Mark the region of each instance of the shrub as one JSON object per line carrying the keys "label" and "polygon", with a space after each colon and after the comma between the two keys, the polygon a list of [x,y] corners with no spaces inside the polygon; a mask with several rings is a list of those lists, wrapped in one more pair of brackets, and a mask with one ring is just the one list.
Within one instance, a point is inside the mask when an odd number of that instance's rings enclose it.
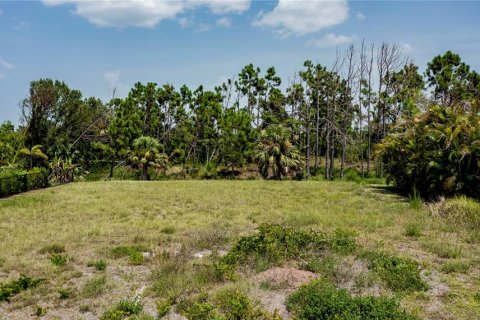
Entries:
{"label": "shrub", "polygon": [[463,196],[458,197],[440,201],[436,204],[430,206],[434,214],[441,216],[451,224],[468,229],[475,230],[480,230],[480,202]]}
{"label": "shrub", "polygon": [[411,223],[406,224],[405,229],[405,235],[409,237],[417,237],[421,236],[421,227],[419,223],[415,222],[411,222]]}
{"label": "shrub", "polygon": [[3,197],[35,189],[47,187],[48,185],[48,171],[43,168],[34,168],[30,171],[20,170],[16,170],[0,171],[0,197]]}
{"label": "shrub", "polygon": [[83,286],[82,292],[82,296],[85,298],[94,298],[99,296],[105,292],[106,288],[107,280],[106,276],[98,276],[100,277],[95,277],[87,280]]}
{"label": "shrub", "polygon": [[18,280],[13,280],[6,283],[0,284],[0,301],[8,301],[13,296],[27,289],[36,287],[39,283],[43,281],[43,279],[36,279],[23,275],[21,275]]}
{"label": "shrub", "polygon": [[139,265],[143,263],[144,261],[144,257],[142,253],[142,252],[146,252],[148,249],[141,245],[136,245],[132,246],[118,246],[111,250],[111,253],[114,258],[128,257],[129,258],[129,262],[134,265]]}
{"label": "shrub", "polygon": [[100,320],[121,320],[133,315],[138,315],[143,311],[143,307],[139,299],[136,298],[132,299],[128,299],[120,301],[111,308],[102,314]]}
{"label": "shrub", "polygon": [[381,279],[386,283],[389,288],[395,291],[403,291],[407,292],[416,291],[423,291],[429,288],[427,285],[421,278],[418,264],[414,261],[410,259],[393,256],[383,252],[377,252],[372,251],[363,253],[363,257],[369,259],[369,268],[378,274]]}
{"label": "shrub", "polygon": [[219,276],[224,277],[231,277],[238,264],[245,263],[254,259],[258,263],[264,262],[268,264],[280,263],[286,259],[291,259],[310,255],[314,253],[326,250],[332,250],[339,253],[349,253],[354,251],[356,247],[354,235],[355,236],[354,232],[339,229],[330,235],[325,234],[311,230],[306,231],[290,228],[285,228],[279,225],[263,224],[258,228],[258,233],[250,236],[241,237],[233,246],[231,250],[215,264]]}
{"label": "shrub", "polygon": [[65,247],[64,245],[54,244],[50,244],[52,245],[47,245],[43,247],[40,251],[40,253],[45,254],[45,253],[56,254],[60,254],[65,252]]}
{"label": "shrub", "polygon": [[388,136],[377,147],[377,152],[383,160],[388,180],[392,182],[405,193],[410,194],[415,188],[423,198],[433,198],[440,195],[464,194],[475,197],[480,197],[480,161],[480,114],[462,107],[450,107],[432,106],[425,113],[400,120]]}
{"label": "shrub", "polygon": [[370,320],[413,320],[417,318],[401,309],[399,304],[394,298],[376,297],[353,297],[344,289],[339,290],[329,283],[319,281],[315,281],[311,283],[303,286],[287,298],[287,309],[295,315],[295,319],[302,320],[318,319],[329,320],[351,320],[355,319]]}
{"label": "shrub", "polygon": [[53,252],[50,259],[52,264],[58,267],[60,267],[66,265],[68,258],[68,257],[69,256],[60,254],[54,253]]}
{"label": "shrub", "polygon": [[95,267],[96,270],[100,271],[104,271],[106,269],[107,263],[103,260],[96,260],[98,261],[90,262],[86,265],[89,267]]}
{"label": "shrub", "polygon": [[447,261],[442,265],[441,270],[446,273],[453,273],[457,272],[462,273],[467,273],[471,267],[471,263],[470,262],[462,261]]}

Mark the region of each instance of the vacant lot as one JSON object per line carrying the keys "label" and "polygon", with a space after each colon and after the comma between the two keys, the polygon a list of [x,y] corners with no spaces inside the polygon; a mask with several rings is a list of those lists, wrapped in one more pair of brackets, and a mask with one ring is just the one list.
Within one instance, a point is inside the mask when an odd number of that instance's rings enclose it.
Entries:
{"label": "vacant lot", "polygon": [[[125,182],[76,183],[23,194],[0,201],[0,280],[4,293],[4,301],[0,298],[0,319],[25,319],[36,316],[54,319],[112,319],[105,312],[117,307],[120,300],[140,301],[144,311],[131,310],[124,315],[138,314],[138,319],[146,319],[164,311],[169,318],[196,317],[191,305],[208,305],[227,315],[228,292],[242,292],[249,298],[251,307],[270,312],[273,317],[289,318],[295,311],[296,299],[292,297],[288,311],[284,302],[303,282],[321,279],[346,290],[352,296],[389,296],[399,300],[401,309],[421,319],[480,319],[480,238],[477,232],[454,226],[433,214],[429,206],[409,201],[376,187],[341,182],[203,181]],[[344,250],[344,242],[327,241],[330,246],[323,251],[316,247],[311,250],[300,246],[299,254],[292,254],[277,243],[267,247],[267,252],[280,253],[273,259],[262,257],[254,250],[235,256],[235,263],[228,273],[218,266],[231,261],[224,258],[242,236],[251,236],[264,223],[277,224],[290,230],[315,231],[329,239],[331,234],[347,234],[355,239],[356,247]],[[392,261],[395,268],[397,259],[416,262],[421,279],[392,277],[383,261]],[[34,284],[5,294],[7,286],[20,278],[20,274],[31,278]]]}

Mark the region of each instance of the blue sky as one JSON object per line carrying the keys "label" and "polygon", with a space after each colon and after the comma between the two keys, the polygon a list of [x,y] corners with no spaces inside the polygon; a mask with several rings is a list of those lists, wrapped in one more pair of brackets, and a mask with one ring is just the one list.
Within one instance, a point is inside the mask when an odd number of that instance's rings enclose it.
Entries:
{"label": "blue sky", "polygon": [[480,71],[480,1],[349,1],[291,0],[269,1],[239,0],[150,0],[125,1],[99,0],[45,0],[41,1],[0,1],[0,123],[7,119],[17,124],[20,117],[19,103],[28,93],[29,81],[47,77],[65,81],[71,88],[80,89],[85,96],[96,96],[106,101],[111,96],[112,88],[117,86],[117,96],[124,96],[135,82],[153,81],[160,84],[168,82],[178,86],[184,83],[193,87],[203,84],[211,87],[237,74],[244,65],[252,63],[265,70],[269,66],[274,65],[286,83],[307,59],[329,66],[333,61],[336,49],[364,40],[368,43],[386,41],[397,44],[416,61],[422,71],[434,55],[450,50],[458,53],[475,70]]}

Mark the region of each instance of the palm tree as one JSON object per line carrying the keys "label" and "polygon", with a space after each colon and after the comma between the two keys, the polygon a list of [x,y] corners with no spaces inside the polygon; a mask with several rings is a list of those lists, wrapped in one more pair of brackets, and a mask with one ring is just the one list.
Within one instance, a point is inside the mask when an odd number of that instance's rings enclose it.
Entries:
{"label": "palm tree", "polygon": [[28,158],[29,162],[29,169],[33,169],[33,160],[35,159],[39,159],[48,160],[48,157],[43,153],[41,149],[43,147],[40,145],[36,145],[29,149],[25,147],[17,151],[17,155],[22,156]]}
{"label": "palm tree", "polygon": [[151,137],[141,136],[135,140],[133,144],[134,148],[131,160],[135,165],[142,169],[142,180],[150,180],[149,171],[148,173],[150,167],[161,168],[166,168],[168,163],[168,157],[164,154],[158,151],[161,145],[157,140]]}
{"label": "palm tree", "polygon": [[269,174],[269,169],[271,168],[273,175],[276,179],[280,180],[282,176],[287,174],[289,169],[296,169],[302,164],[302,156],[289,140],[289,130],[281,126],[272,125],[261,131],[257,147],[255,156],[258,161],[260,171],[263,177],[267,178]]}

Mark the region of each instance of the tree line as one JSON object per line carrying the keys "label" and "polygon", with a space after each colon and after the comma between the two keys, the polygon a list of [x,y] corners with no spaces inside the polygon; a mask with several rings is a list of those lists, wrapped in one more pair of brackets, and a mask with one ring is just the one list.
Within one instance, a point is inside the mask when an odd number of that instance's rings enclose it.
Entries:
{"label": "tree line", "polygon": [[118,163],[125,163],[139,169],[143,179],[149,179],[149,173],[153,168],[164,172],[169,165],[181,165],[185,168],[207,167],[214,171],[221,169],[234,175],[247,165],[256,164],[264,177],[280,178],[286,176],[306,177],[321,174],[327,179],[343,178],[348,164],[355,163],[362,177],[384,175],[384,161],[374,154],[374,146],[381,142],[402,118],[411,117],[427,109],[433,104],[447,108],[460,105],[478,112],[480,92],[480,76],[461,60],[460,56],[449,51],[432,59],[422,76],[410,57],[403,53],[399,46],[385,42],[377,46],[363,42],[336,53],[335,59],[328,66],[306,60],[301,70],[295,73],[287,83],[283,83],[273,66],[264,71],[252,64],[246,65],[237,75],[211,90],[202,86],[192,89],[184,85],[178,88],[170,84],[136,83],[125,98],[114,98],[105,103],[97,98],[84,98],[79,90],[71,89],[63,82],[50,79],[31,81],[29,95],[21,103],[22,123],[17,129],[8,121],[0,126],[0,165],[7,166],[23,165],[29,167],[45,165],[46,158],[62,166],[89,168],[100,161],[109,165],[111,176]]}

